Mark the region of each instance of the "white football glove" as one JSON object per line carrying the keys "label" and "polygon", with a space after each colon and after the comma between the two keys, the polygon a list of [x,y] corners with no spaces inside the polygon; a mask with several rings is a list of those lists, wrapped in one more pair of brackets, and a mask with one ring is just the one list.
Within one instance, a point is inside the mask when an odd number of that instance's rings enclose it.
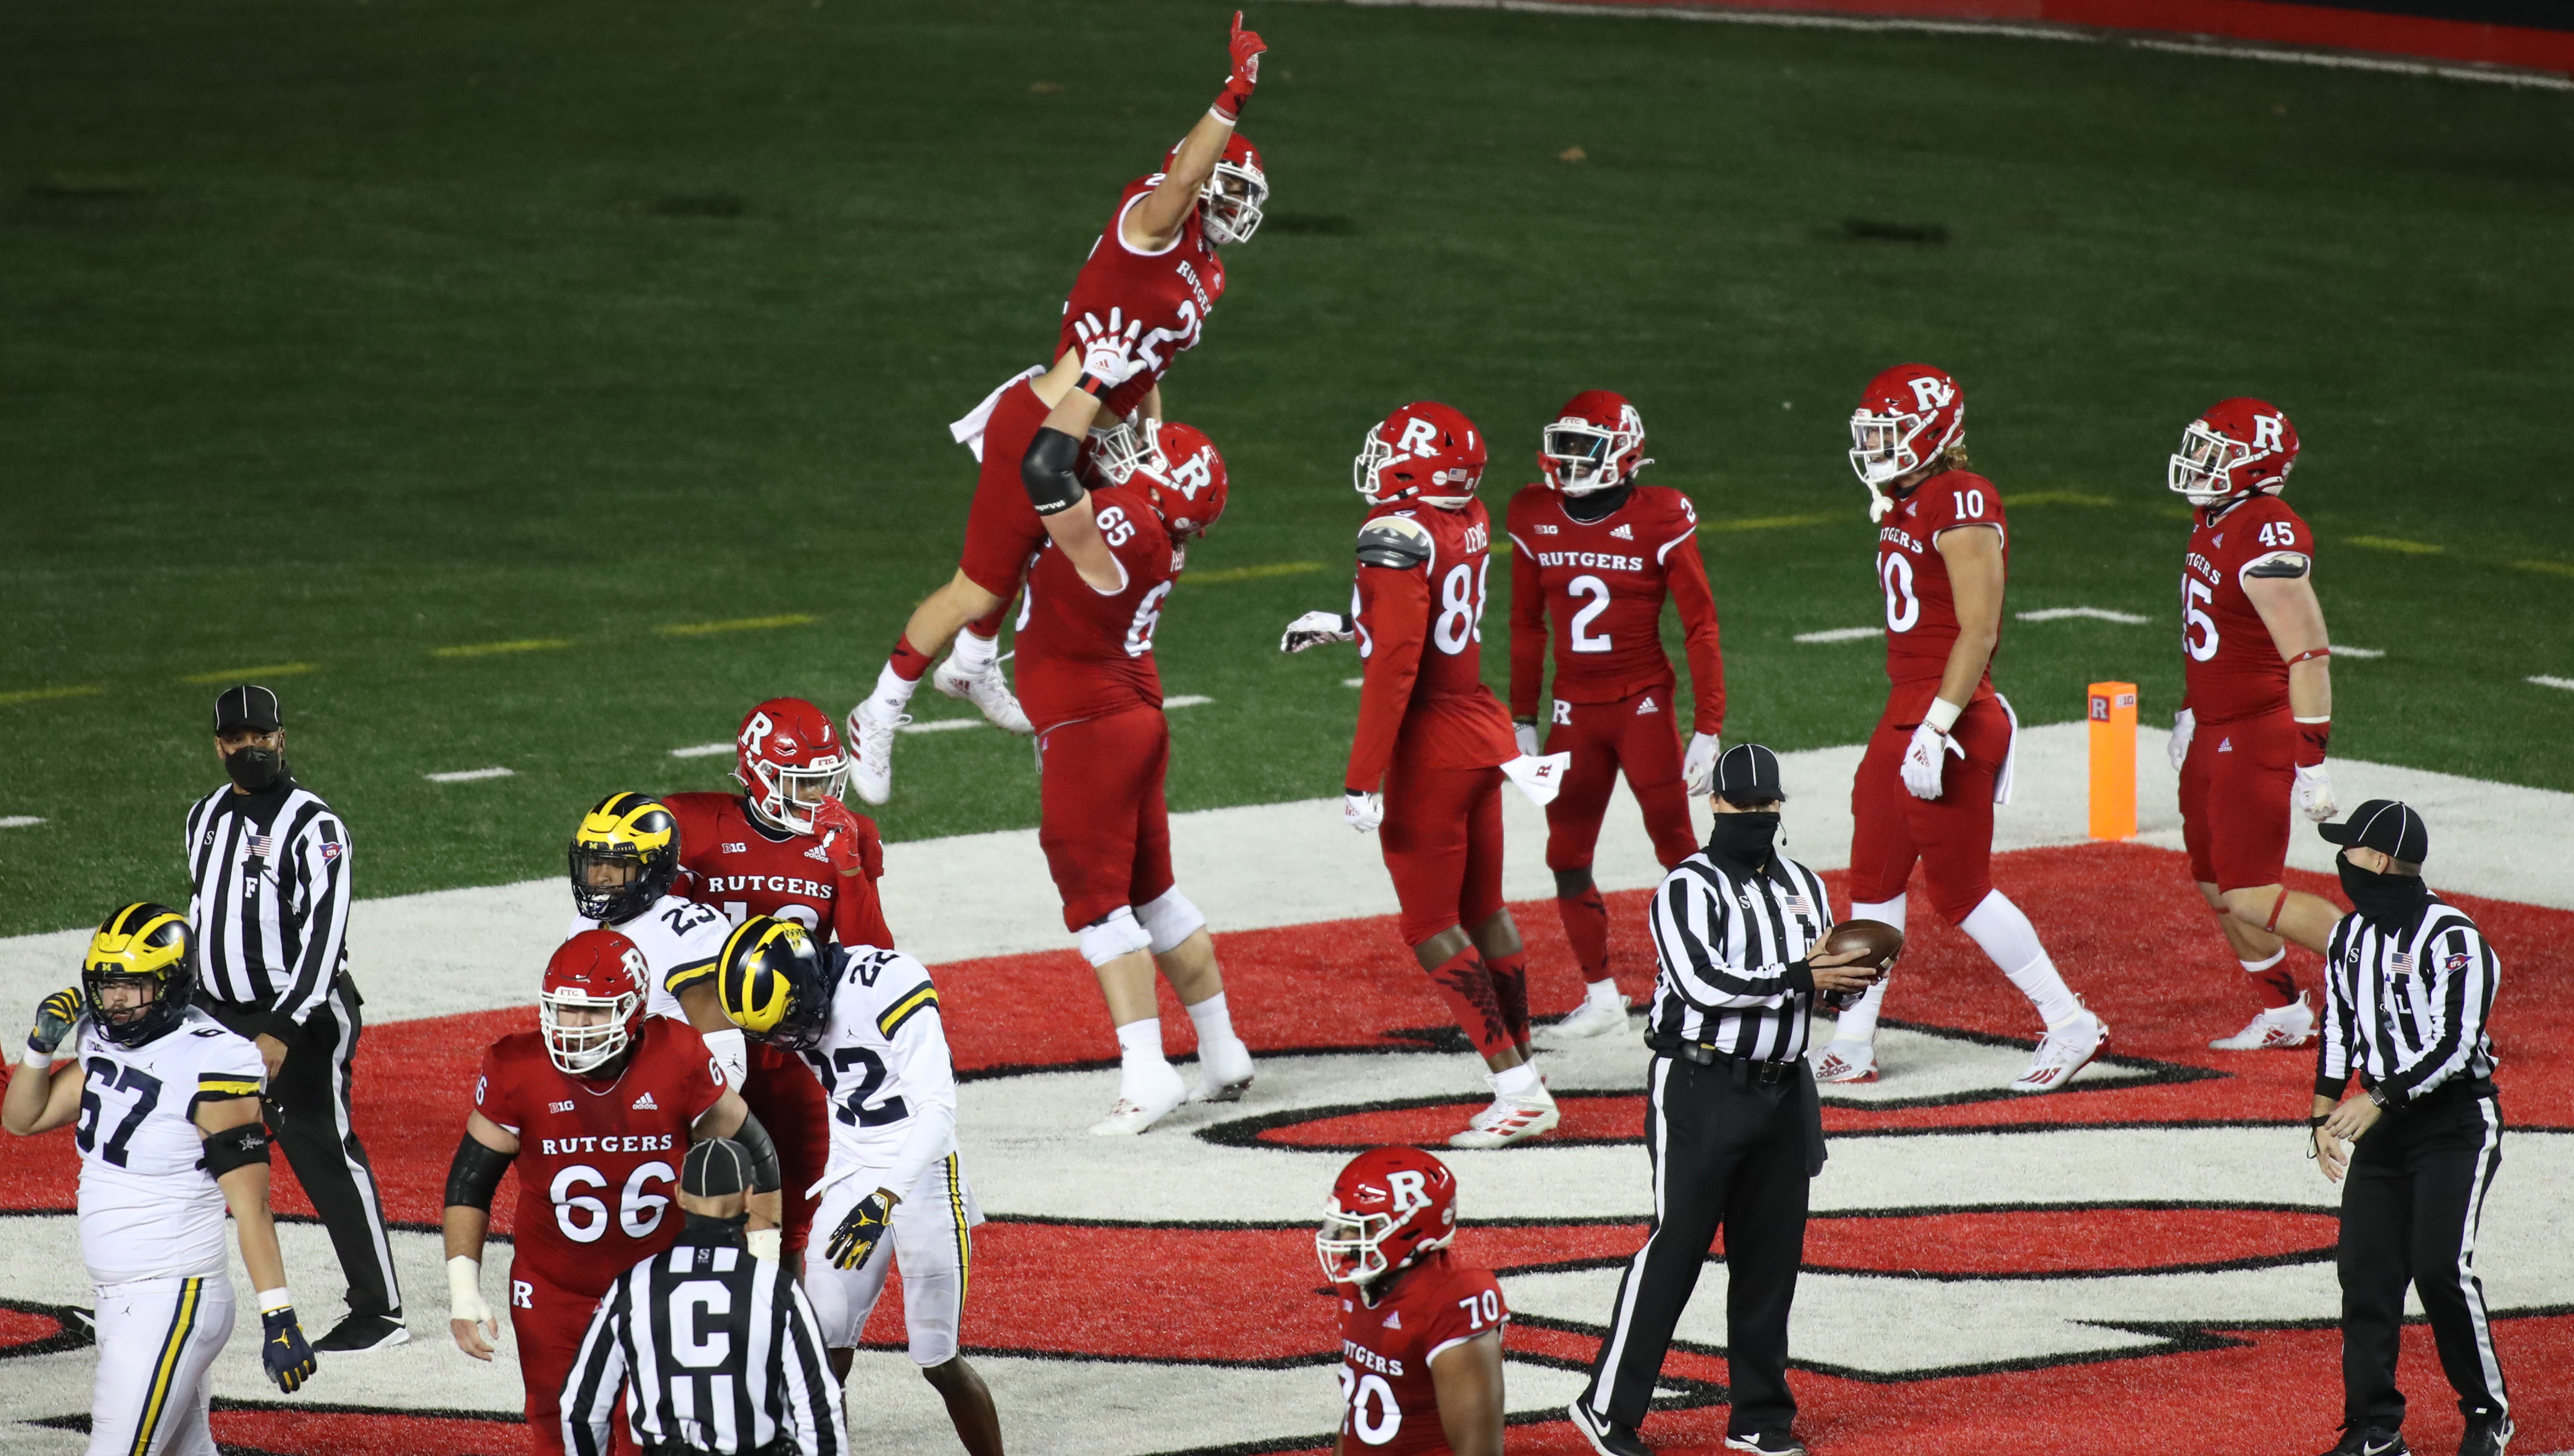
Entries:
{"label": "white football glove", "polygon": [[2309,821],[2319,822],[2329,819],[2337,809],[2327,766],[2319,763],[2312,765],[2299,765],[2294,768],[2294,794],[2298,808]]}
{"label": "white football glove", "polygon": [[1707,794],[1711,791],[1714,769],[1721,755],[1719,735],[1707,733],[1694,733],[1686,751],[1684,763],[1684,779],[1687,793],[1694,796]]}
{"label": "white football glove", "polygon": [[1340,643],[1352,641],[1355,635],[1351,619],[1339,613],[1317,611],[1304,614],[1290,624],[1282,636],[1280,651],[1287,654],[1296,654],[1327,643]]}
{"label": "white football glove", "polygon": [[1113,308],[1104,325],[1095,315],[1086,313],[1074,326],[1075,336],[1084,348],[1082,371],[1113,387],[1124,383],[1142,367],[1135,355],[1144,322],[1140,319],[1127,323],[1119,309]]}
{"label": "white football glove", "polygon": [[1917,797],[1934,801],[1941,795],[1944,754],[1953,753],[1962,759],[1965,752],[1951,736],[1926,723],[1917,726],[1902,761],[1901,770],[1906,787]]}
{"label": "white football glove", "polygon": [[2167,751],[2170,763],[2175,770],[2182,768],[2194,734],[2194,713],[2184,708],[2175,715],[2174,727],[2169,739]]}
{"label": "white football glove", "polygon": [[1534,725],[1522,723],[1514,726],[1515,737],[1521,754],[1533,757],[1540,756],[1543,751],[1538,728]]}
{"label": "white football glove", "polygon": [[1383,818],[1383,802],[1381,793],[1345,789],[1344,818],[1357,832],[1368,833],[1378,830]]}

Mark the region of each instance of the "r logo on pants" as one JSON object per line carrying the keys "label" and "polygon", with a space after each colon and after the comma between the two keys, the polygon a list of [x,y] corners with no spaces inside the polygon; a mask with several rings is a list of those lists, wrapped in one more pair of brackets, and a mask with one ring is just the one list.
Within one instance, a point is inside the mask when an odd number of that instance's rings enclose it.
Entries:
{"label": "r logo on pants", "polygon": [[533,1293],[533,1285],[526,1281],[511,1280],[511,1301],[514,1308],[534,1310]]}

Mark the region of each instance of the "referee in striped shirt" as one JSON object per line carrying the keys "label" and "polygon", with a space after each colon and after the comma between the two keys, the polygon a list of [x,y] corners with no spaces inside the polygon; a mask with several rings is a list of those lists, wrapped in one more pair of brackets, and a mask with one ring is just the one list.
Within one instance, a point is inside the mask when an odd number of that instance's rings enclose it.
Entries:
{"label": "referee in striped shirt", "polygon": [[328,1231],[347,1279],[349,1315],[312,1345],[319,1354],[354,1353],[406,1342],[399,1288],[374,1173],[352,1123],[349,1068],[361,1030],[360,997],[345,968],[351,846],[346,826],[321,798],[295,781],[285,761],[286,734],[275,693],[247,684],[221,694],[214,713],[215,747],[231,781],[194,805],[187,818],[187,854],[192,884],[190,916],[200,950],[198,1003],[233,1031],[255,1040],[267,1069],[266,1111],[274,1136]]}
{"label": "referee in striped shirt", "polygon": [[564,1448],[572,1456],[604,1456],[612,1449],[613,1423],[622,1402],[645,1456],[840,1456],[846,1449],[839,1385],[831,1373],[814,1313],[789,1269],[749,1255],[742,1237],[751,1160],[738,1142],[715,1137],[693,1144],[683,1161],[678,1192],[685,1223],[674,1246],[634,1266],[612,1287],[595,1314],[563,1391]]}
{"label": "referee in striped shirt", "polygon": [[1660,967],[1646,1041],[1654,1052],[1646,1135],[1654,1166],[1655,1219],[1647,1241],[1628,1265],[1590,1384],[1568,1413],[1603,1456],[1648,1456],[1636,1430],[1647,1412],[1671,1338],[1721,1227],[1728,1262],[1729,1448],[1764,1453],[1803,1453],[1790,1431],[1797,1407],[1787,1384],[1788,1322],[1802,1256],[1810,1183],[1826,1159],[1817,1087],[1806,1057],[1809,1019],[1818,993],[1865,991],[1877,972],[1845,967],[1866,952],[1813,955],[1834,920],[1822,878],[1774,849],[1784,796],[1777,755],[1765,746],[1739,743],[1722,754],[1714,771],[1713,826],[1707,847],[1678,864],[1656,891],[1649,914]]}
{"label": "referee in striped shirt", "polygon": [[[2323,838],[2342,846],[2336,867],[2355,911],[2337,921],[2326,945],[2324,1018],[2312,1114],[2314,1153],[2326,1178],[2344,1182],[2337,1259],[2342,1296],[2344,1436],[2329,1456],[2402,1456],[2405,1400],[2395,1381],[2405,1288],[2412,1284],[2429,1319],[2440,1361],[2466,1420],[2459,1456],[2502,1456],[2514,1430],[2474,1254],[2481,1207],[2499,1164],[2502,1127],[2492,1075],[2496,1063],[2487,1027],[2498,978],[2498,958],[2468,916],[2427,889],[2419,872],[2428,850],[2427,825],[2404,803],[2371,799],[2342,822],[2318,825]],[[2355,1076],[2366,1094],[2343,1098]]]}

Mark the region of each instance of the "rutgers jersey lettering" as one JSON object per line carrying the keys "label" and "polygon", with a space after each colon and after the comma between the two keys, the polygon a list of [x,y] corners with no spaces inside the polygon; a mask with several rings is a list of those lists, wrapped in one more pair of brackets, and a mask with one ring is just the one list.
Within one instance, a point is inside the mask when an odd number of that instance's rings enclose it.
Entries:
{"label": "rutgers jersey lettering", "polygon": [[2295,512],[2276,496],[2254,495],[2229,505],[2211,521],[2203,511],[2193,532],[2181,579],[2181,637],[2185,675],[2185,705],[2201,723],[2227,722],[2253,715],[2288,712],[2288,669],[2242,585],[2247,576],[2301,577],[2311,573],[2312,534]]}
{"label": "rutgers jersey lettering", "polygon": [[[1989,526],[2002,535],[2004,569],[2007,574],[2008,540],[2000,495],[1989,481],[1966,471],[1950,470],[1931,477],[1899,502],[1881,525],[1877,565],[1884,599],[1891,691],[1886,721],[1900,725],[1919,722],[1935,692],[1958,632],[1950,579],[1935,542],[1943,532],[1961,527]],[[1988,670],[1969,702],[1992,696]]]}
{"label": "rutgers jersey lettering", "polygon": [[1367,523],[1403,517],[1423,529],[1429,541],[1428,561],[1405,569],[1363,564],[1357,570],[1351,613],[1364,672],[1360,718],[1346,785],[1373,789],[1397,753],[1460,768],[1499,765],[1518,755],[1509,718],[1482,680],[1480,646],[1489,575],[1490,520],[1480,500],[1450,512],[1405,501],[1373,508]]}
{"label": "rutgers jersey lettering", "polygon": [[1443,1456],[1450,1451],[1439,1416],[1431,1362],[1453,1346],[1500,1330],[1510,1316],[1491,1273],[1460,1263],[1442,1248],[1393,1278],[1393,1286],[1373,1308],[1346,1294],[1342,1298],[1343,1361],[1339,1372],[1343,1407],[1341,1430],[1353,1449],[1399,1456]]}
{"label": "rutgers jersey lettering", "polygon": [[874,882],[883,860],[872,819],[855,815],[868,842],[861,848],[867,871],[846,878],[834,871],[818,837],[770,827],[753,817],[740,794],[708,791],[667,794],[662,799],[680,825],[681,871],[673,892],[718,911],[733,926],[753,914],[793,921],[823,938],[850,945],[891,945]]}
{"label": "rutgers jersey lettering", "polygon": [[1092,492],[1101,538],[1126,572],[1126,588],[1106,597],[1092,590],[1066,556],[1050,542],[1034,558],[1017,622],[1015,686],[1022,706],[1038,732],[1066,723],[1099,718],[1139,706],[1159,708],[1162,693],[1152,649],[1161,614],[1184,562],[1141,491],[1120,487]]}
{"label": "rutgers jersey lettering", "polygon": [[1205,236],[1199,209],[1191,206],[1173,243],[1158,253],[1143,253],[1126,245],[1122,226],[1130,211],[1161,182],[1161,173],[1130,182],[1076,279],[1065,304],[1056,357],[1081,350],[1074,328],[1087,314],[1104,322],[1114,308],[1128,321],[1141,321],[1145,327],[1135,354],[1142,368],[1102,398],[1108,412],[1121,418],[1133,412],[1179,354],[1197,345],[1207,318],[1224,291],[1224,268]]}
{"label": "rutgers jersey lettering", "polygon": [[1662,611],[1667,595],[1680,609],[1697,699],[1697,731],[1718,732],[1724,713],[1715,610],[1696,536],[1697,514],[1687,495],[1665,487],[1635,487],[1628,500],[1602,520],[1584,523],[1569,516],[1561,492],[1529,485],[1511,499],[1506,518],[1513,547],[1511,708],[1514,718],[1537,721],[1543,660],[1551,636],[1554,659],[1553,698],[1570,703],[1613,703],[1647,690],[1671,690],[1677,681],[1661,640]]}
{"label": "rutgers jersey lettering", "polygon": [[625,1269],[672,1245],[683,1219],[673,1197],[679,1167],[691,1140],[690,1127],[725,1090],[721,1075],[697,1032],[679,1020],[644,1017],[621,1076],[611,1084],[566,1074],[553,1066],[540,1032],[527,1030],[503,1038],[486,1051],[476,1093],[476,1110],[521,1139],[515,1164],[520,1190],[513,1229],[518,1258],[551,1284],[574,1294],[599,1297]]}

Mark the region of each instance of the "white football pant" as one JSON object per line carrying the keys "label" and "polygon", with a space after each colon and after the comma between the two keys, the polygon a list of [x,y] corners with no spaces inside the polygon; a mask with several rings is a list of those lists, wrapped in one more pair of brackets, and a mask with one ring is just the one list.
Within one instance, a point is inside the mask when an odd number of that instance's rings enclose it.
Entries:
{"label": "white football pant", "polygon": [[841,1270],[829,1262],[829,1239],[847,1213],[879,1186],[862,1170],[831,1186],[817,1205],[801,1281],[827,1347],[857,1347],[888,1274],[898,1260],[903,1280],[904,1316],[910,1357],[922,1367],[944,1364],[958,1353],[962,1311],[970,1273],[970,1229],[984,1217],[953,1152],[932,1167],[892,1210],[891,1231],[857,1270]]}
{"label": "white football pant", "polygon": [[99,1362],[94,1388],[88,1456],[217,1456],[208,1421],[210,1397],[209,1368],[228,1340],[235,1320],[235,1294],[227,1274],[157,1278],[96,1287],[96,1334]]}

